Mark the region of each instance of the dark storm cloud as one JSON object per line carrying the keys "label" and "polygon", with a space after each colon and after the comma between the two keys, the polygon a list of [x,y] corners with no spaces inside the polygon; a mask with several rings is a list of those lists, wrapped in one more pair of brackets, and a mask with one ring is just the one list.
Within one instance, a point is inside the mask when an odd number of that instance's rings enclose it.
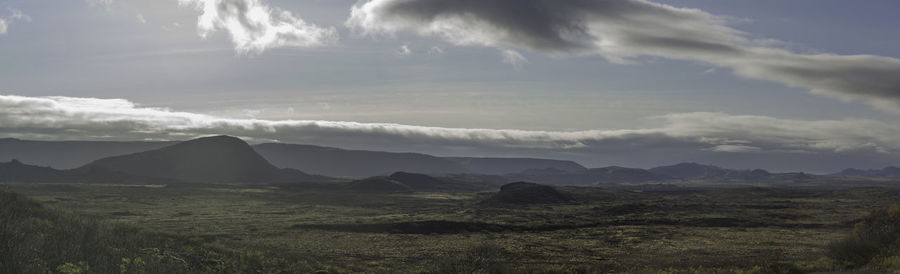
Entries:
{"label": "dark storm cloud", "polygon": [[634,57],[655,56],[673,59],[695,61],[731,69],[740,76],[785,84],[794,87],[808,89],[813,93],[850,101],[861,101],[886,111],[900,113],[900,59],[869,55],[801,54],[772,46],[772,41],[751,39],[749,35],[728,26],[725,18],[695,9],[678,8],[643,0],[365,0],[354,5],[346,25],[365,35],[390,34],[407,29],[423,35],[438,36],[458,45],[473,45],[495,47],[504,50],[519,48],[555,55],[601,55],[614,62],[632,62]]}

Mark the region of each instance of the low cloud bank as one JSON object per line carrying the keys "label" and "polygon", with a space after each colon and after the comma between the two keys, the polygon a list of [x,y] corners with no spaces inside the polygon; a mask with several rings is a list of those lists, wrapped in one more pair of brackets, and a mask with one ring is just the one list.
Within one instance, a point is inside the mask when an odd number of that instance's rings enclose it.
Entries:
{"label": "low cloud bank", "polygon": [[[828,165],[839,165],[842,158],[853,157],[872,159],[874,165],[893,160],[900,149],[900,126],[873,120],[828,120],[806,121],[762,116],[732,115],[721,113],[682,113],[656,117],[663,125],[659,127],[640,129],[571,131],[538,131],[433,127],[383,123],[364,123],[335,121],[235,119],[159,108],[143,107],[127,100],[89,98],[0,96],[0,136],[35,139],[182,140],[205,135],[224,134],[239,136],[255,142],[305,143],[357,148],[409,151],[443,154],[473,154],[491,156],[524,156],[574,159],[591,163],[625,164],[640,166],[685,161],[718,161],[725,159],[736,164],[751,158],[763,163],[796,157],[820,158],[825,156],[834,158],[835,163]],[[806,169],[817,167],[811,163]]]}

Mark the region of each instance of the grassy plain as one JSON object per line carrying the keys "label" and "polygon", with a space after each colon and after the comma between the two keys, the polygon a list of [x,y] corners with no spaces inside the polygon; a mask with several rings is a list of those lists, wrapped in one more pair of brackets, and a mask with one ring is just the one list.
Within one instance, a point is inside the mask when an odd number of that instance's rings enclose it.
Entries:
{"label": "grassy plain", "polygon": [[202,245],[265,255],[288,261],[302,261],[336,272],[565,272],[599,273],[612,272],[683,273],[736,272],[755,273],[829,271],[835,264],[824,259],[829,243],[846,237],[856,223],[871,210],[900,201],[900,189],[870,188],[811,190],[748,187],[725,189],[678,188],[663,191],[646,191],[581,187],[561,187],[577,201],[567,204],[511,206],[493,205],[481,203],[493,193],[402,193],[390,194],[356,193],[330,189],[294,187],[227,185],[165,186],[161,185],[5,184],[11,189],[52,207],[69,210],[76,214],[110,223],[175,234]]}

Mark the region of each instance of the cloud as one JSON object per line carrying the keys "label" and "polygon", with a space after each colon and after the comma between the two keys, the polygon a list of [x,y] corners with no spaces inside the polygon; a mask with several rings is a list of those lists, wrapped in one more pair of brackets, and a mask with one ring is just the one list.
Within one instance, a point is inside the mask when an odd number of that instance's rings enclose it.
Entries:
{"label": "cloud", "polygon": [[408,45],[402,45],[398,51],[398,54],[402,56],[408,56],[412,54],[412,51]]}
{"label": "cloud", "polygon": [[324,28],[308,23],[294,15],[290,12],[266,5],[259,0],[179,0],[179,4],[183,6],[192,6],[197,10],[202,12],[198,19],[198,28],[200,36],[206,38],[212,33],[222,30],[228,32],[237,52],[242,53],[260,53],[270,48],[289,47],[315,47],[335,43],[338,39],[337,31],[333,28]]}
{"label": "cloud", "polygon": [[437,46],[434,46],[429,49],[428,54],[431,55],[435,56],[439,56],[444,54],[444,50],[441,48]]}
{"label": "cloud", "polygon": [[148,22],[142,13],[138,13],[137,15],[136,13],[136,19],[138,23],[142,24],[146,24]]}
{"label": "cloud", "polygon": [[356,32],[365,35],[392,34],[399,31],[412,31],[424,36],[437,36],[457,45],[494,47],[504,51],[511,48],[520,48],[553,55],[600,55],[614,62],[628,63],[641,56],[652,56],[700,62],[731,70],[742,77],[781,83],[793,87],[807,89],[813,93],[847,101],[860,101],[889,112],[900,113],[900,71],[900,59],[870,55],[802,54],[775,47],[783,42],[761,39],[752,39],[750,35],[728,26],[728,19],[696,9],[680,8],[643,0],[501,0],[489,1],[467,0],[362,0],[351,8],[351,15],[345,24]]}
{"label": "cloud", "polygon": [[92,6],[104,6],[107,10],[111,9],[111,7],[113,4],[113,0],[86,0],[87,3]]}
{"label": "cloud", "polygon": [[214,134],[229,134],[260,142],[272,141],[319,144],[361,148],[429,152],[443,154],[475,153],[479,155],[515,155],[588,159],[607,159],[614,164],[629,164],[643,165],[693,160],[715,159],[723,155],[740,155],[744,157],[762,157],[759,162],[765,164],[794,155],[808,155],[814,164],[822,167],[821,157],[828,156],[864,155],[870,159],[895,156],[900,152],[900,126],[873,120],[823,120],[813,121],[782,119],[764,116],[732,115],[721,113],[684,113],[653,117],[663,125],[658,127],[637,129],[566,131],[540,131],[433,127],[383,123],[367,123],[332,121],[237,119],[151,107],[144,107],[123,99],[105,99],[62,97],[0,96],[0,136],[36,139],[101,139],[124,140],[160,139],[179,140]]}
{"label": "cloud", "polygon": [[16,21],[20,21],[31,22],[32,18],[28,15],[23,13],[21,10],[15,9],[8,9],[11,14],[6,17],[0,17],[0,35],[7,34],[10,24]]}
{"label": "cloud", "polygon": [[25,14],[20,10],[16,9],[8,9],[11,13],[10,18],[9,16],[10,21],[20,21],[18,20],[29,22],[33,21],[32,20],[32,19],[29,15]]}
{"label": "cloud", "polygon": [[501,53],[503,62],[512,65],[515,70],[521,70],[524,65],[529,61],[518,52],[513,50],[503,50]]}

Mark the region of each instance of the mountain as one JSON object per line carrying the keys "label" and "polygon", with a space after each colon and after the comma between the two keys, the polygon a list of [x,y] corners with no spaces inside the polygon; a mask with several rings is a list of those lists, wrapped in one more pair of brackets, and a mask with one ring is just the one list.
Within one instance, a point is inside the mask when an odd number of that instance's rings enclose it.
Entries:
{"label": "mountain", "polygon": [[453,161],[461,165],[468,173],[492,175],[499,175],[517,173],[532,169],[554,169],[569,172],[578,172],[588,170],[584,166],[572,161],[544,159],[528,158],[487,158],[465,157],[446,157],[446,159]]}
{"label": "mountain", "polygon": [[526,182],[517,182],[508,184],[502,186],[499,192],[495,194],[483,202],[486,204],[552,204],[573,202],[573,200],[570,196],[562,193],[553,187],[549,186]]}
{"label": "mountain", "polygon": [[463,157],[440,157],[417,153],[400,153],[343,149],[308,145],[266,143],[253,146],[258,153],[279,167],[294,168],[317,174],[332,176],[360,177],[369,176],[382,176],[397,172],[404,172],[430,174],[460,174],[464,173],[473,174],[498,175],[521,172],[530,169],[543,169],[550,168],[573,172],[586,170],[586,168],[572,161],[524,158],[485,158]]}
{"label": "mountain", "polygon": [[134,153],[156,149],[171,145],[176,142],[118,142],[96,141],[35,141],[6,138],[0,140],[0,161],[10,161],[14,159],[35,165],[52,167],[58,169],[69,169],[79,167],[95,160],[107,157]]}
{"label": "mountain", "polygon": [[870,169],[866,170],[849,168],[842,171],[833,175],[839,176],[854,177],[862,177],[885,178],[893,178],[900,177],[900,168],[891,166],[892,167],[886,167],[882,169]]}
{"label": "mountain", "polygon": [[42,167],[25,164],[17,160],[13,160],[6,163],[0,163],[0,182],[29,183],[90,183],[113,184],[155,184],[172,183],[177,182],[173,180],[142,176],[136,176],[109,170],[100,167],[81,169],[67,170],[59,170],[48,167]]}
{"label": "mountain", "polygon": [[748,170],[732,170],[710,165],[705,165],[694,163],[680,163],[675,165],[658,167],[648,170],[652,173],[667,176],[675,179],[694,180],[801,180],[812,179],[813,177],[804,173],[771,173],[765,170],[760,169]]}
{"label": "mountain", "polygon": [[649,171],[653,173],[679,179],[722,179],[728,171],[720,167],[709,165],[703,165],[695,163],[679,163],[679,164],[668,166],[664,166],[652,168]]}
{"label": "mountain", "polygon": [[529,181],[557,185],[596,185],[626,183],[635,183],[670,180],[673,178],[667,176],[650,172],[644,169],[611,166],[608,167],[588,169],[581,171],[570,172],[556,169],[531,169],[523,172],[512,174],[507,174],[506,178],[515,181]]}
{"label": "mountain", "polygon": [[646,182],[671,180],[672,178],[668,176],[654,173],[644,169],[636,168],[630,168],[614,166],[590,169],[585,172],[594,178],[598,184],[620,183],[625,183]]}
{"label": "mountain", "polygon": [[462,166],[451,160],[424,154],[412,153],[398,153],[356,150],[346,150],[336,148],[306,145],[266,143],[253,146],[254,150],[267,159],[275,166],[300,169],[311,173],[332,176],[345,176],[356,177],[386,175],[399,171],[434,174],[465,173]]}
{"label": "mountain", "polygon": [[29,183],[33,182],[38,183],[54,183],[71,182],[72,176],[66,172],[47,167],[40,167],[31,165],[27,165],[17,160],[14,159],[9,162],[4,163],[0,163],[0,182],[24,182]]}
{"label": "mountain", "polygon": [[368,178],[351,182],[347,187],[348,190],[356,192],[373,193],[386,193],[409,192],[413,191],[410,187],[402,183],[383,177],[371,177],[373,178]]}
{"label": "mountain", "polygon": [[325,177],[309,175],[298,170],[277,168],[253,150],[247,143],[240,139],[227,136],[216,136],[191,140],[155,150],[101,159],[77,169],[83,172],[93,169],[102,169],[136,176],[155,177],[193,183],[284,183],[314,181],[322,181]]}
{"label": "mountain", "polygon": [[444,177],[435,177],[427,175],[403,172],[396,172],[387,177],[390,179],[396,181],[408,186],[413,190],[422,192],[435,191],[477,191],[495,188],[496,187],[492,184],[474,181],[460,180]]}
{"label": "mountain", "polygon": [[476,191],[487,190],[495,188],[493,184],[477,182],[472,182],[447,178],[435,177],[423,174],[419,174],[404,172],[397,172],[387,176],[372,177],[352,182],[348,185],[347,189],[362,192],[450,192]]}

